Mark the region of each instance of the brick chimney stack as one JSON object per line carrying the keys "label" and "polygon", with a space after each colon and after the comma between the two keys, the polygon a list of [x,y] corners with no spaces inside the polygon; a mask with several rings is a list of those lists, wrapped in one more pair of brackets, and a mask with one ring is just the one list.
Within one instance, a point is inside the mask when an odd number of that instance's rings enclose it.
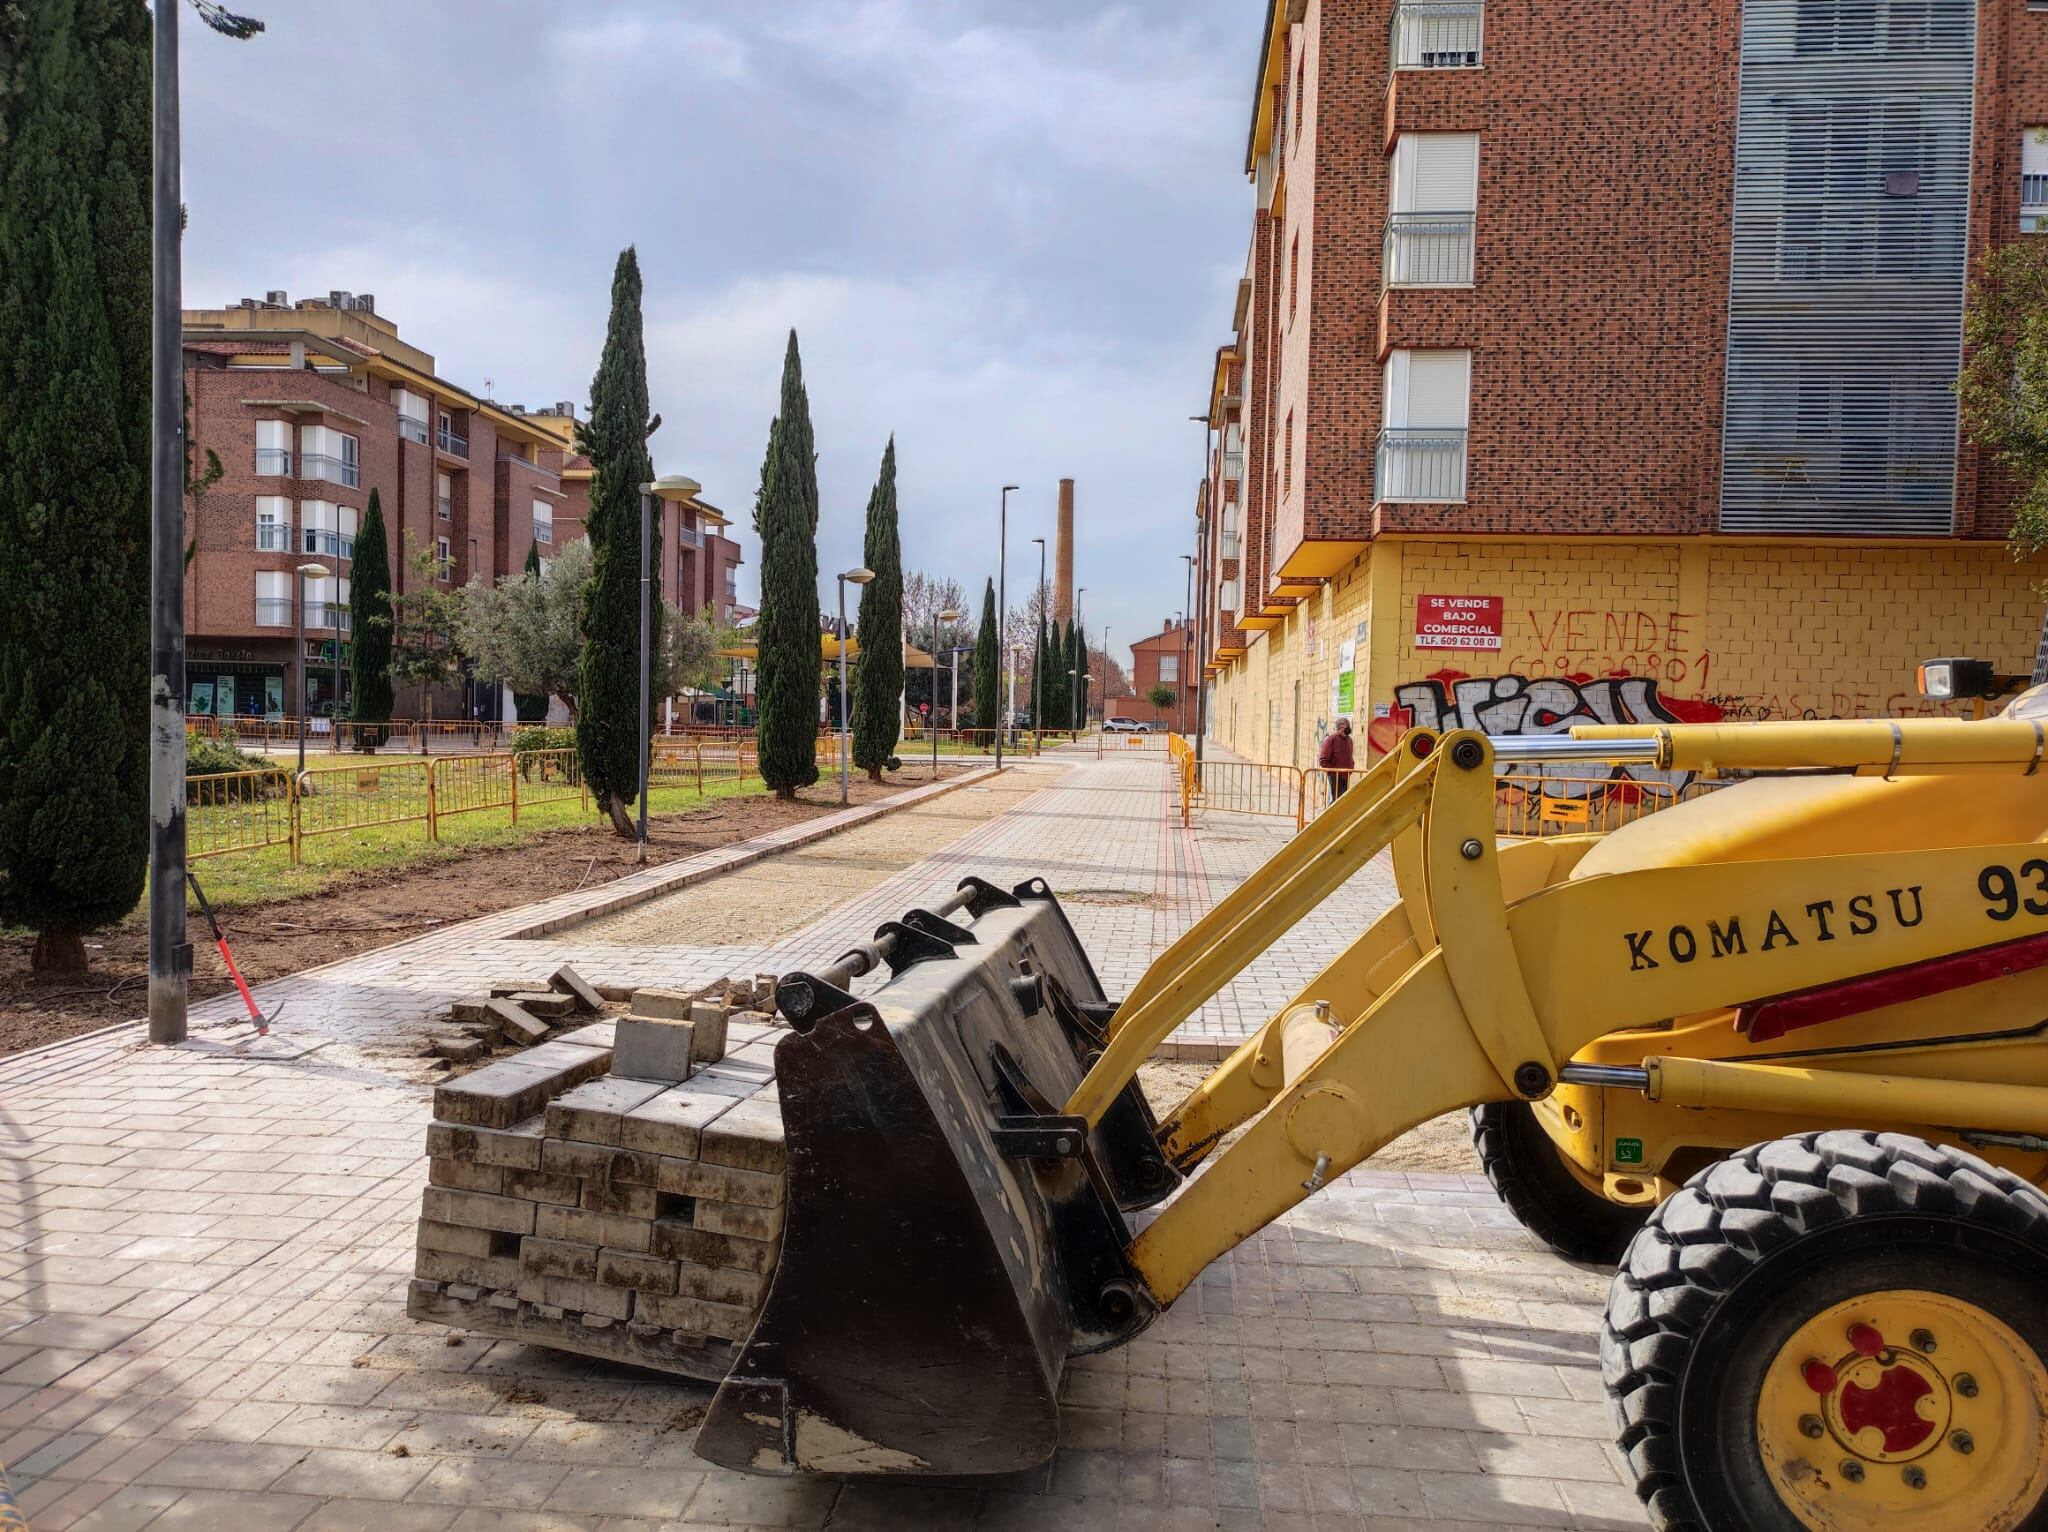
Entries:
{"label": "brick chimney stack", "polygon": [[1059,480],[1055,560],[1055,571],[1052,594],[1054,622],[1063,625],[1072,621],[1074,601],[1074,481],[1071,477]]}

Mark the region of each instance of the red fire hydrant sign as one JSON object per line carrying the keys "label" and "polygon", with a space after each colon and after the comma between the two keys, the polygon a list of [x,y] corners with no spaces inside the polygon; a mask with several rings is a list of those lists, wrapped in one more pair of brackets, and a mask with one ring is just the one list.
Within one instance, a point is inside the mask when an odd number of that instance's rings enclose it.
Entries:
{"label": "red fire hydrant sign", "polygon": [[1500,650],[1503,646],[1504,598],[1492,596],[1457,596],[1424,594],[1418,596],[1414,641],[1414,648],[1450,650]]}

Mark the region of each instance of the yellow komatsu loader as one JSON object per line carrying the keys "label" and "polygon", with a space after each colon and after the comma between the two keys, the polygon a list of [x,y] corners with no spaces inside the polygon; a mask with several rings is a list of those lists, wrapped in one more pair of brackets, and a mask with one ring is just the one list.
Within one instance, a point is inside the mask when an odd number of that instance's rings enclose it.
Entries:
{"label": "yellow komatsu loader", "polygon": [[[1539,739],[1417,731],[1163,954],[1120,1002],[1111,1003],[1048,885],[967,882],[938,909],[913,911],[821,974],[785,978],[777,1002],[795,1029],[776,1052],[791,1171],[783,1250],[760,1320],[710,1408],[697,1450],[752,1471],[960,1475],[1018,1470],[1052,1454],[1066,1361],[1130,1341],[1221,1256],[1410,1127],[1468,1107],[1484,1169],[1526,1226],[1570,1256],[1617,1262],[1600,1348],[1617,1434],[1651,1518],[1667,1529],[2021,1529],[2048,1520],[2048,902],[2048,688],[2036,688],[1993,719],[1590,727]],[[1135,1084],[1137,1067],[1208,998],[1383,850],[1390,853],[1401,899],[1162,1121]],[[1606,835],[1507,841],[1495,833],[1499,772],[1606,764],[1714,774],[1731,783]],[[889,977],[857,999],[847,986],[886,963]]]}

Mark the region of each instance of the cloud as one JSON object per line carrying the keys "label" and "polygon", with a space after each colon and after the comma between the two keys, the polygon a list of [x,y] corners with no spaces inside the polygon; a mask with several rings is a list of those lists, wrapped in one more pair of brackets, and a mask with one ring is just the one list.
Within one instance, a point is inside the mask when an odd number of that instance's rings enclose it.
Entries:
{"label": "cloud", "polygon": [[545,36],[543,47],[568,62],[581,84],[588,87],[608,82],[616,89],[616,71],[623,68],[671,75],[679,68],[697,78],[740,82],[751,76],[751,53],[743,39],[727,28],[706,21],[669,14],[625,12],[556,27]]}

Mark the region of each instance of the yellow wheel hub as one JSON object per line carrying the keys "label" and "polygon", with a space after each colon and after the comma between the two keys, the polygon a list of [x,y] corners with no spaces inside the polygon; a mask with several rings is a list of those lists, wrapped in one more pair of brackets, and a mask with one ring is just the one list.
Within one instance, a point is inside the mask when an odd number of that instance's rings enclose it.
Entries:
{"label": "yellow wheel hub", "polygon": [[1953,1532],[1963,1528],[2010,1532],[2041,1502],[2048,1485],[2048,1368],[2006,1323],[1975,1305],[1928,1290],[1891,1290],[1847,1300],[1813,1316],[1787,1340],[1765,1372],[1757,1413],[1758,1444],[1765,1468],[1787,1506],[1812,1532],[1848,1532],[1877,1526],[1892,1532]]}

